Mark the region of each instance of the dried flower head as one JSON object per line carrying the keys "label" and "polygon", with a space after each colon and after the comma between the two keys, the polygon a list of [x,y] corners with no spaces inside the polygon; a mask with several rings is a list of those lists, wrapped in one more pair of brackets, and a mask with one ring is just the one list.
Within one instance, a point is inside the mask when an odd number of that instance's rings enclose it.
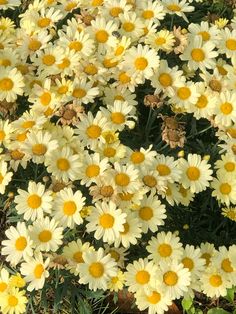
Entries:
{"label": "dried flower head", "polygon": [[186,139],[185,136],[184,126],[183,125],[184,123],[177,121],[176,117],[164,116],[161,115],[163,122],[161,129],[162,129],[162,140],[169,144],[171,148],[182,147],[184,146],[184,143]]}
{"label": "dried flower head", "polygon": [[73,124],[71,125],[76,125],[76,123],[80,121],[81,114],[85,111],[84,110],[83,106],[77,105],[71,103],[61,107],[60,108],[56,114],[57,116],[61,116],[60,117],[59,121],[64,125],[68,125]]}
{"label": "dried flower head", "polygon": [[160,96],[161,95],[157,95],[153,94],[155,95],[148,94],[150,95],[145,95],[144,100],[144,105],[148,107],[155,108],[160,108],[163,104],[163,102]]}
{"label": "dried flower head", "polygon": [[180,26],[177,28],[175,25],[173,29],[173,34],[175,38],[175,43],[173,49],[175,54],[183,53],[184,50],[188,43],[187,34],[184,33]]}

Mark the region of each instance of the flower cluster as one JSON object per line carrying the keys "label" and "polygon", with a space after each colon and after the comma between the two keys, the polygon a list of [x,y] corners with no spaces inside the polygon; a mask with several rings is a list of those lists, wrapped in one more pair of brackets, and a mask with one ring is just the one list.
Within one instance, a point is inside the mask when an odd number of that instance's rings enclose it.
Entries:
{"label": "flower cluster", "polygon": [[[10,17],[0,17],[0,112],[4,118],[0,120],[0,193],[3,197],[8,190],[16,187],[13,202],[17,224],[6,229],[1,252],[9,264],[20,272],[19,282],[3,268],[0,277],[0,308],[3,313],[24,313],[26,301],[25,292],[19,289],[25,280],[27,292],[43,288],[52,268],[61,267],[81,285],[88,285],[90,290],[118,291],[126,287],[135,295],[136,303],[140,310],[148,309],[149,313],[164,313],[175,298],[193,296],[196,290],[210,297],[226,296],[228,288],[236,285],[236,247],[215,246],[207,242],[194,246],[183,242],[176,232],[170,232],[165,221],[168,216],[168,208],[180,206],[188,207],[204,191],[222,207],[222,215],[236,221],[236,61],[236,17],[229,21],[189,23],[188,16],[194,12],[197,1],[177,0],[150,1],[120,0],[35,0],[20,12],[18,27]],[[215,161],[193,151],[176,157],[158,150],[153,142],[131,148],[122,138],[122,134],[132,134],[140,114],[137,93],[144,85],[148,84],[157,108],[150,106],[151,121],[154,112],[168,109],[172,116],[191,116],[197,121],[207,121],[219,143],[220,151]],[[172,147],[183,146],[189,135],[184,140],[185,132],[173,121],[174,127],[166,125],[163,139]],[[0,3],[1,12],[21,5],[19,0],[7,0]],[[174,19],[183,22],[189,24],[186,29],[174,24]],[[131,254],[136,246],[140,251],[138,257]]]}

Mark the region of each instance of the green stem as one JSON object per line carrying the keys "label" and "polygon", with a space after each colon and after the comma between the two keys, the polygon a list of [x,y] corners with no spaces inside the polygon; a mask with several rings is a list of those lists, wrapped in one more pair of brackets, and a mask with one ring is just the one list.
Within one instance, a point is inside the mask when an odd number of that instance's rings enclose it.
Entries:
{"label": "green stem", "polygon": [[198,134],[191,135],[188,137],[186,138],[188,139],[192,138],[201,134],[212,128],[211,124],[210,126],[209,126],[206,128],[197,133]]}

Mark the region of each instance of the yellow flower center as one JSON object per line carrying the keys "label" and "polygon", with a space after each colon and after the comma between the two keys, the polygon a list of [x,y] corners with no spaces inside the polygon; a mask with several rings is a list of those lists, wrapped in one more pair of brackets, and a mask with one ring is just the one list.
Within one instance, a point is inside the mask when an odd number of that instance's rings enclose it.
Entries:
{"label": "yellow flower center", "polygon": [[84,72],[89,75],[94,75],[98,73],[98,70],[96,66],[92,64],[88,64],[84,69]]}
{"label": "yellow flower center", "polygon": [[125,98],[121,95],[116,95],[114,98],[114,100],[118,100],[125,101]]}
{"label": "yellow flower center", "polygon": [[11,307],[16,307],[18,303],[18,298],[13,295],[9,295],[11,296],[8,296],[8,306]]}
{"label": "yellow flower center", "polygon": [[187,176],[189,180],[194,181],[198,180],[200,176],[200,171],[197,167],[191,166],[193,167],[189,167],[186,172]]}
{"label": "yellow flower center", "polygon": [[11,66],[11,61],[8,59],[0,59],[0,65],[5,66],[3,67]]}
{"label": "yellow flower center", "polygon": [[204,51],[200,48],[196,48],[192,50],[191,53],[192,59],[197,62],[200,62],[204,60],[205,59],[205,55]]}
{"label": "yellow flower center", "polygon": [[98,176],[100,172],[100,167],[97,165],[93,164],[88,166],[87,165],[86,172],[86,176],[90,178]]}
{"label": "yellow flower center", "polygon": [[229,259],[230,258],[227,258],[223,260],[221,264],[221,267],[225,272],[230,273],[234,271],[231,265],[231,263]]}
{"label": "yellow flower center", "polygon": [[27,202],[28,206],[32,209],[36,209],[39,208],[42,202],[41,197],[36,194],[33,194],[29,196],[27,200]]}
{"label": "yellow flower center", "polygon": [[76,98],[81,99],[86,96],[87,93],[86,90],[85,90],[81,88],[75,88],[73,91],[72,96]]}
{"label": "yellow flower center", "polygon": [[56,66],[58,67],[58,68],[63,70],[64,69],[70,66],[70,60],[67,58],[63,58],[62,62]]}
{"label": "yellow flower center", "polygon": [[91,5],[94,6],[98,6],[102,5],[104,0],[92,0]]}
{"label": "yellow flower center", "polygon": [[120,258],[120,254],[116,251],[114,250],[110,250],[109,252],[112,258],[117,262],[118,262]]}
{"label": "yellow flower center", "polygon": [[114,157],[116,153],[116,150],[114,148],[110,147],[106,147],[103,151],[104,156],[110,158],[110,157]]}
{"label": "yellow flower center", "polygon": [[157,304],[159,301],[160,303],[161,297],[160,293],[159,293],[155,291],[153,291],[151,295],[147,296],[147,301],[152,304]]}
{"label": "yellow flower center", "polygon": [[102,263],[98,262],[96,262],[92,263],[89,267],[89,272],[92,277],[97,278],[101,278],[104,273],[104,267]]}
{"label": "yellow flower center", "polygon": [[12,151],[11,151],[10,155],[13,160],[20,160],[24,157],[24,153],[23,153],[18,150],[14,150]]}
{"label": "yellow flower center", "polygon": [[52,234],[50,230],[44,230],[40,232],[38,236],[39,241],[42,242],[46,243],[47,242],[51,240],[52,238]]}
{"label": "yellow flower center", "polygon": [[200,109],[205,108],[208,104],[208,100],[206,96],[205,95],[201,95],[198,99],[197,104],[196,102],[196,107]]}
{"label": "yellow flower center", "polygon": [[148,66],[148,62],[146,58],[144,57],[140,57],[136,59],[134,63],[135,64],[135,68],[138,70],[142,71]]}
{"label": "yellow flower center", "polygon": [[82,257],[82,252],[80,251],[75,252],[73,255],[73,259],[76,261],[74,262],[80,263],[84,263],[84,261]]}
{"label": "yellow flower center", "polygon": [[180,99],[184,100],[188,99],[191,95],[191,90],[187,87],[180,87],[177,91],[177,95]]}
{"label": "yellow flower center", "polygon": [[32,146],[32,151],[34,155],[41,156],[45,154],[47,150],[47,147],[43,144],[36,144]]}
{"label": "yellow flower center", "polygon": [[172,253],[172,248],[169,244],[163,243],[159,245],[158,249],[158,253],[159,253],[161,257],[165,257],[165,258],[170,256]]}
{"label": "yellow flower center", "polygon": [[157,37],[155,40],[155,44],[159,46],[162,45],[166,43],[166,39],[163,37]]}
{"label": "yellow flower center", "polygon": [[138,164],[142,163],[145,159],[145,157],[143,153],[141,152],[133,152],[130,157],[130,159],[134,164]]}
{"label": "yellow flower center", "polygon": [[124,52],[125,48],[122,46],[118,46],[115,51],[115,56],[119,56]]}
{"label": "yellow flower center", "polygon": [[4,131],[2,130],[0,130],[0,141],[3,141],[6,135]]}
{"label": "yellow flower center", "polygon": [[24,142],[26,140],[27,136],[27,132],[23,132],[25,133],[21,133],[17,135],[17,138],[16,136],[17,141],[22,142]]}
{"label": "yellow flower center", "polygon": [[147,175],[142,178],[144,179],[142,179],[145,185],[151,188],[155,186],[156,186],[157,182],[157,181],[154,176],[148,175]]}
{"label": "yellow flower center", "polygon": [[168,6],[167,4],[167,9],[173,12],[177,12],[181,11],[181,7],[179,5],[175,4],[169,4]]}
{"label": "yellow flower center", "polygon": [[112,277],[111,280],[112,283],[115,284],[118,282],[119,278],[116,276],[117,277]]}
{"label": "yellow flower center", "polygon": [[78,52],[81,51],[82,47],[83,49],[83,44],[81,42],[77,41],[72,41],[71,43],[70,41],[69,48],[70,50],[74,50]]}
{"label": "yellow flower center", "polygon": [[65,8],[66,9],[64,10],[68,12],[73,10],[77,5],[77,3],[75,2],[70,1],[72,2],[66,4]]}
{"label": "yellow flower center", "polygon": [[87,128],[86,132],[87,136],[92,139],[94,139],[98,138],[101,134],[101,128],[97,125],[91,125]]}
{"label": "yellow flower center", "polygon": [[95,36],[97,41],[97,42],[102,43],[108,42],[107,41],[109,37],[109,35],[106,30],[100,30],[98,31],[97,31]]}
{"label": "yellow flower center", "polygon": [[70,166],[70,164],[68,160],[64,158],[59,158],[57,161],[57,168],[62,171],[66,171],[69,170]]}
{"label": "yellow flower center", "polygon": [[32,51],[37,51],[42,45],[42,44],[39,40],[35,39],[31,39],[28,45],[28,49]]}
{"label": "yellow flower center", "polygon": [[75,202],[73,201],[66,201],[65,203],[64,201],[63,210],[64,214],[68,216],[72,216],[76,211],[77,207]]}
{"label": "yellow flower center", "polygon": [[143,285],[148,283],[150,279],[150,274],[145,270],[140,270],[142,271],[138,271],[136,274],[136,280],[139,284]]}
{"label": "yellow flower center", "polygon": [[158,79],[161,85],[165,87],[168,87],[172,85],[173,81],[171,75],[170,75],[167,73],[161,73]]}
{"label": "yellow flower center", "polygon": [[157,165],[156,169],[159,173],[160,176],[166,176],[170,174],[171,172],[170,168],[166,165],[164,164],[160,164],[158,165]]}
{"label": "yellow flower center", "polygon": [[26,121],[22,123],[21,126],[22,127],[26,129],[31,128],[35,125],[35,121]]}
{"label": "yellow flower center", "polygon": [[115,177],[115,181],[117,185],[122,186],[128,186],[129,182],[130,184],[130,179],[128,175],[124,173],[118,173]]}
{"label": "yellow flower center", "polygon": [[118,75],[120,76],[118,77],[120,82],[123,84],[126,84],[130,82],[131,80],[130,76],[127,75],[126,72],[122,72]]}
{"label": "yellow flower center", "polygon": [[228,71],[223,68],[225,67],[218,65],[217,64],[217,68],[220,74],[224,76],[227,75]]}
{"label": "yellow flower center", "polygon": [[153,216],[153,209],[149,207],[141,207],[139,211],[139,215],[141,219],[146,221],[150,220]]}
{"label": "yellow flower center", "polygon": [[211,255],[208,253],[203,253],[201,257],[202,258],[204,258],[206,263],[206,265],[207,267],[210,263],[211,259]]}
{"label": "yellow flower center", "polygon": [[222,279],[220,275],[211,275],[209,279],[209,284],[210,282],[211,286],[216,287],[218,287],[222,285]]}
{"label": "yellow flower center", "polygon": [[226,195],[230,194],[231,190],[231,188],[230,184],[226,183],[222,183],[220,186],[220,192],[225,195]]}
{"label": "yellow flower center", "polygon": [[233,162],[228,162],[226,163],[225,163],[224,167],[226,171],[231,172],[233,172],[235,169],[235,163]]}
{"label": "yellow flower center", "polygon": [[40,18],[37,23],[37,24],[40,28],[44,28],[50,25],[51,19],[46,17],[42,18]]}
{"label": "yellow flower center", "polygon": [[206,31],[202,31],[197,34],[201,36],[203,41],[208,41],[210,38],[210,34]]}
{"label": "yellow flower center", "polygon": [[45,66],[50,66],[54,64],[56,60],[54,56],[49,54],[48,55],[44,55],[42,59],[43,64],[47,65]]}
{"label": "yellow flower center", "polygon": [[4,177],[0,172],[0,184],[1,184],[4,178]]}
{"label": "yellow flower center", "polygon": [[4,282],[0,282],[0,292],[4,292],[7,288],[9,286]]}
{"label": "yellow flower center", "polygon": [[226,47],[230,50],[235,51],[236,49],[236,40],[231,38],[227,40],[226,41]]}
{"label": "yellow flower center", "polygon": [[187,268],[191,271],[194,267],[194,263],[193,260],[187,257],[186,257],[182,259],[182,262],[185,268]]}
{"label": "yellow flower center", "polygon": [[123,29],[127,32],[131,32],[135,29],[135,25],[133,23],[129,22],[124,22],[122,26]]}
{"label": "yellow flower center", "polygon": [[68,86],[64,85],[60,86],[57,90],[58,94],[62,95],[67,93],[68,91]]}
{"label": "yellow flower center", "polygon": [[41,264],[37,264],[34,269],[34,275],[36,279],[40,279],[44,271],[44,266]]}
{"label": "yellow flower center", "polygon": [[118,194],[121,200],[124,201],[130,201],[132,198],[134,194],[130,193],[120,193]]}
{"label": "yellow flower center", "polygon": [[227,102],[226,102],[222,104],[221,103],[220,109],[223,114],[228,115],[233,111],[233,105],[231,103]]}
{"label": "yellow flower center", "polygon": [[22,251],[26,248],[27,244],[27,241],[25,237],[24,236],[20,236],[20,237],[16,239],[15,244],[15,246],[16,250],[21,251]]}
{"label": "yellow flower center", "polygon": [[40,101],[43,106],[45,106],[49,105],[49,104],[51,101],[51,94],[48,92],[44,92],[40,97]]}
{"label": "yellow flower center", "polygon": [[112,17],[119,17],[117,16],[121,13],[123,13],[123,9],[119,7],[115,7],[111,8],[109,12]]}
{"label": "yellow flower center", "polygon": [[101,215],[99,219],[99,222],[102,227],[106,229],[111,228],[113,227],[115,220],[113,216],[110,214],[106,213],[102,215]]}
{"label": "yellow flower center", "polygon": [[112,112],[111,115],[111,119],[114,124],[121,124],[125,122],[125,116],[120,112]]}
{"label": "yellow flower center", "polygon": [[124,231],[120,233],[123,235],[124,235],[128,233],[130,229],[130,226],[127,222],[123,224],[124,230]]}
{"label": "yellow flower center", "polygon": [[181,185],[179,188],[179,192],[181,193],[182,197],[186,197],[187,195],[187,189],[186,189]]}
{"label": "yellow flower center", "polygon": [[0,0],[0,5],[8,4],[8,0]]}
{"label": "yellow flower center", "polygon": [[113,187],[109,185],[107,186],[105,186],[101,187],[100,192],[101,195],[105,197],[111,197],[113,195],[114,191]]}
{"label": "yellow flower center", "polygon": [[109,68],[116,67],[118,63],[117,61],[112,61],[112,59],[110,58],[104,58],[103,63],[103,64],[105,68]]}
{"label": "yellow flower center", "polygon": [[0,90],[5,91],[7,91],[12,90],[12,89],[14,85],[13,81],[9,78],[4,78],[0,80]]}
{"label": "yellow flower center", "polygon": [[172,271],[169,271],[165,273],[163,277],[163,280],[166,285],[171,286],[175,286],[177,284],[178,280],[178,274],[177,276],[176,272]]}
{"label": "yellow flower center", "polygon": [[145,10],[144,12],[143,10],[142,17],[145,19],[150,19],[154,17],[154,12],[151,10]]}

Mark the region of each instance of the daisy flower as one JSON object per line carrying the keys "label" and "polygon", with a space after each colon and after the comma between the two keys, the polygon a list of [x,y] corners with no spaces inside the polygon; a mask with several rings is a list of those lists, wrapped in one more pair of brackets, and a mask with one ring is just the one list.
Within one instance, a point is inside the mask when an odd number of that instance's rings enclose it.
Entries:
{"label": "daisy flower", "polygon": [[80,263],[78,266],[80,276],[79,283],[84,284],[88,284],[89,288],[90,289],[95,291],[99,289],[107,290],[108,283],[112,277],[116,276],[117,272],[117,265],[113,259],[111,258],[110,254],[106,255],[105,254],[103,249],[99,247],[98,251],[87,251],[83,253],[84,263]]}
{"label": "daisy flower", "polygon": [[26,305],[28,301],[27,297],[25,295],[25,290],[21,290],[20,292],[19,288],[14,287],[9,291],[5,292],[2,294],[0,294],[0,307],[3,314],[12,313],[22,314],[25,313],[26,309]]}
{"label": "daisy flower", "polygon": [[94,251],[93,245],[92,247],[89,242],[82,243],[82,242],[79,238],[77,241],[73,241],[68,243],[67,245],[63,247],[63,251],[62,255],[68,260],[68,264],[67,267],[70,271],[72,273],[76,276],[79,274],[78,266],[80,263],[84,263],[83,254],[83,253],[87,252]]}
{"label": "daisy flower", "polygon": [[236,245],[231,245],[229,248],[229,259],[235,269],[236,267]]}
{"label": "daisy flower", "polygon": [[60,150],[58,150],[47,156],[45,160],[45,164],[47,167],[47,171],[53,175],[56,179],[64,181],[66,183],[70,180],[74,181],[75,180],[76,180],[80,171],[82,164],[80,161],[81,157],[77,154],[73,154],[71,147],[66,146]]}
{"label": "daisy flower", "polygon": [[188,37],[180,26],[176,27],[175,24],[173,28],[173,33],[175,41],[173,49],[174,53],[177,54],[183,53],[188,44]]}
{"label": "daisy flower", "polygon": [[126,0],[111,0],[107,1],[104,1],[103,7],[101,9],[101,15],[111,19],[118,19],[120,14],[131,10],[132,6],[128,4]]}
{"label": "daisy flower", "polygon": [[146,169],[141,169],[140,172],[140,178],[144,186],[144,188],[149,188],[147,189],[151,192],[160,194],[160,192],[165,192],[165,191],[167,187],[166,180],[160,176],[159,175],[156,170],[150,170],[148,166]]}
{"label": "daisy flower", "polygon": [[87,115],[84,115],[80,122],[77,124],[77,128],[75,131],[76,134],[78,134],[78,138],[81,140],[84,145],[94,150],[97,146],[100,141],[105,141],[102,137],[102,132],[108,129],[109,124],[107,120],[104,116],[101,111],[98,111],[95,117],[93,117],[92,113],[89,111]]}
{"label": "daisy flower", "polygon": [[183,71],[179,70],[177,66],[170,68],[166,60],[161,60],[160,62],[160,66],[156,69],[155,70],[153,75],[151,78],[150,77],[152,86],[155,88],[155,93],[158,94],[163,91],[165,95],[169,96],[173,94],[174,90],[174,88],[183,85],[183,84],[185,80],[183,75]]}
{"label": "daisy flower", "polygon": [[123,225],[124,229],[120,234],[115,240],[114,246],[117,248],[122,244],[123,247],[128,248],[129,248],[131,244],[133,245],[137,244],[138,239],[140,239],[142,235],[141,223],[140,222],[138,218],[136,213],[129,210],[123,210],[123,212],[127,215],[125,223]]}
{"label": "daisy flower", "polygon": [[158,229],[158,226],[164,225],[164,219],[167,217],[165,213],[166,211],[165,205],[161,204],[157,196],[155,196],[153,192],[149,196],[145,195],[141,202],[140,206],[138,210],[138,216],[142,225],[142,229],[144,233],[147,233],[149,229],[150,230],[155,233]]}
{"label": "daisy flower", "polygon": [[144,19],[146,21],[153,21],[158,25],[160,25],[160,20],[163,20],[166,14],[165,14],[163,6],[161,3],[156,1],[156,2],[143,1],[138,3],[136,9],[140,17]]}
{"label": "daisy flower", "polygon": [[116,204],[110,201],[109,203],[101,202],[97,202],[91,214],[87,217],[88,223],[86,227],[88,233],[95,231],[94,237],[98,240],[102,238],[104,242],[106,242],[110,244],[114,242],[119,236],[120,232],[124,231],[124,226],[123,226],[125,222],[126,214],[116,207]]}
{"label": "daisy flower", "polygon": [[219,49],[219,53],[226,54],[227,58],[231,58],[235,59],[236,55],[236,31],[234,28],[232,31],[227,27],[225,28],[220,30],[219,39],[217,43],[218,49]]}
{"label": "daisy flower", "polygon": [[197,23],[193,23],[189,24],[188,29],[190,35],[196,38],[196,34],[197,35],[201,37],[203,42],[211,42],[216,45],[219,43],[219,36],[220,32],[218,28],[214,25],[209,25],[209,23],[205,21],[203,21],[199,24]]}
{"label": "daisy flower", "polygon": [[222,246],[218,248],[218,250],[212,259],[212,266],[213,264],[216,268],[221,270],[226,278],[230,281],[231,285],[235,285],[236,283],[236,268],[234,268],[230,260],[230,257],[229,252],[225,246]]}
{"label": "daisy flower", "polygon": [[179,186],[179,192],[181,195],[180,203],[184,205],[184,206],[188,206],[191,201],[193,201],[194,197],[194,194],[190,191],[189,187],[188,189],[185,189],[182,185],[181,183]]}
{"label": "daisy flower", "polygon": [[127,160],[128,161],[136,167],[141,168],[143,167],[146,168],[152,165],[153,160],[156,155],[157,155],[156,151],[152,150],[153,146],[152,145],[148,145],[150,146],[146,149],[145,150],[142,146],[139,150],[135,150],[129,149],[127,152],[127,156],[124,160],[124,161]]}
{"label": "daisy flower", "polygon": [[9,280],[10,278],[9,273],[5,268],[1,268],[0,271],[0,295],[1,297],[2,293],[7,292],[7,291],[9,287]]}
{"label": "daisy flower", "polygon": [[3,160],[0,160],[0,194],[4,194],[5,193],[5,189],[8,184],[11,180],[13,174],[12,172],[8,172],[7,167],[8,167],[7,163]]}
{"label": "daisy flower", "polygon": [[120,30],[121,35],[123,35],[131,39],[132,42],[134,42],[140,38],[143,34],[143,29],[144,25],[141,19],[138,17],[137,16],[135,12],[129,11],[130,12],[125,12],[119,15],[119,19],[121,24],[120,28],[119,32]]}
{"label": "daisy flower", "polygon": [[188,61],[188,66],[190,70],[197,70],[198,68],[203,71],[207,68],[208,69],[213,69],[215,66],[215,62],[214,58],[218,57],[218,52],[214,51],[215,45],[213,42],[209,41],[205,43],[203,42],[201,37],[199,36],[195,36],[183,53],[180,57],[181,60]]}
{"label": "daisy flower", "polygon": [[159,265],[160,269],[159,269],[157,274],[157,278],[159,278],[161,286],[164,290],[166,294],[167,295],[172,299],[178,299],[182,296],[188,291],[188,286],[190,285],[191,275],[188,269],[184,267],[182,263],[179,263],[175,260],[173,260],[171,264],[163,262],[162,260]]}
{"label": "daisy flower", "polygon": [[27,290],[30,291],[42,289],[44,285],[45,281],[46,278],[49,277],[49,273],[47,270],[50,261],[50,257],[45,260],[43,260],[43,256],[42,256],[41,252],[37,252],[34,257],[30,257],[26,259],[26,262],[22,263],[20,268],[20,272],[24,277],[25,281],[28,283]]}
{"label": "daisy flower", "polygon": [[214,114],[215,114],[214,120],[217,125],[221,125],[225,127],[228,127],[232,125],[232,123],[236,123],[236,104],[235,106],[236,100],[236,92],[231,92],[227,91],[219,94],[218,102],[216,106],[215,105],[215,110]]}
{"label": "daisy flower", "polygon": [[201,156],[196,154],[188,154],[187,161],[183,158],[179,159],[179,167],[182,171],[182,175],[181,182],[184,188],[190,188],[191,193],[198,193],[205,190],[209,185],[209,181],[213,180],[211,176],[213,172],[210,168],[210,166],[207,162],[206,160],[202,160]]}
{"label": "daisy flower", "polygon": [[124,60],[121,64],[122,69],[126,70],[128,74],[136,76],[136,75],[143,81],[146,79],[148,79],[153,75],[154,69],[158,67],[160,62],[159,57],[154,49],[152,49],[147,46],[143,46],[140,44],[136,47],[131,47],[128,51],[126,55],[124,56]]}
{"label": "daisy flower", "polygon": [[235,175],[236,163],[235,155],[228,153],[224,155],[221,155],[221,159],[216,161],[215,163],[215,167],[217,170],[217,176],[227,176],[233,179]]}
{"label": "daisy flower", "polygon": [[116,182],[118,192],[125,192],[132,193],[139,190],[140,185],[138,179],[138,170],[134,168],[134,166],[130,164],[122,165],[115,161],[114,166],[114,171],[115,184]]}
{"label": "daisy flower", "polygon": [[167,13],[172,14],[170,15],[175,14],[181,17],[187,22],[188,22],[188,20],[185,14],[185,12],[192,12],[194,11],[194,7],[189,5],[186,0],[164,0],[162,3]]}
{"label": "daisy flower", "polygon": [[142,291],[149,294],[152,286],[155,284],[155,281],[157,277],[157,265],[155,265],[153,261],[148,261],[147,257],[146,259],[139,258],[139,260],[135,260],[133,263],[129,263],[126,268],[125,276],[126,280],[126,284],[128,287],[128,291],[133,292]]}
{"label": "daisy flower", "polygon": [[[101,111],[110,123],[112,129],[116,130],[121,131],[127,126],[127,127],[132,129],[134,126],[134,121],[132,121],[137,118],[134,116],[135,110],[136,109],[127,103],[129,102],[125,101],[115,100],[114,104],[112,105],[108,105],[107,108],[101,108]],[[132,117],[133,120],[131,120]]]}
{"label": "daisy flower", "polygon": [[145,43],[149,45],[157,51],[162,50],[168,53],[171,52],[175,42],[175,39],[173,33],[167,30],[163,29],[159,31],[154,33],[155,32],[150,32],[147,36],[145,40]]}
{"label": "daisy flower", "polygon": [[18,222],[16,228],[12,226],[8,229],[6,230],[5,234],[8,239],[2,241],[2,249],[1,253],[6,256],[7,254],[6,261],[10,262],[13,266],[17,265],[21,260],[26,258],[27,256],[31,256],[33,255],[32,246],[32,241],[29,236],[28,231],[24,222]]}
{"label": "daisy flower", "polygon": [[171,298],[166,294],[164,290],[159,287],[157,288],[151,288],[149,292],[150,293],[143,292],[145,291],[139,290],[135,295],[136,302],[135,300],[135,302],[139,310],[143,311],[147,309],[149,314],[153,314],[157,313],[160,314],[164,314],[168,309],[172,302]]}
{"label": "daisy flower", "polygon": [[80,173],[78,178],[81,180],[81,184],[86,186],[90,186],[93,182],[96,182],[99,177],[103,176],[104,172],[109,168],[108,159],[109,158],[105,158],[101,160],[100,161],[100,157],[99,153],[89,154],[90,153],[85,153],[84,155],[83,166]]}
{"label": "daisy flower", "polygon": [[116,262],[118,267],[124,268],[125,261],[127,260],[126,256],[128,253],[127,249],[120,247],[119,248],[111,247],[110,245],[106,244],[105,245],[105,253],[110,254],[111,256],[115,261]]}
{"label": "daisy flower", "polygon": [[216,178],[214,178],[211,184],[211,186],[213,189],[212,196],[217,198],[221,203],[225,203],[228,206],[231,204],[229,203],[236,204],[236,180],[228,180],[230,179],[226,176],[220,175]]}
{"label": "daisy flower", "polygon": [[6,0],[8,1],[3,0],[2,2],[1,0],[0,6],[0,10],[15,9],[13,8],[17,7],[21,5],[21,1],[19,0]]}
{"label": "daisy flower", "polygon": [[27,191],[20,189],[17,190],[18,194],[13,201],[16,203],[16,210],[18,214],[24,214],[23,218],[27,221],[31,219],[33,221],[37,219],[43,218],[44,213],[51,213],[52,201],[51,191],[45,191],[45,186],[41,183],[36,183],[32,181],[29,181],[28,187]]}
{"label": "daisy flower", "polygon": [[[79,67],[80,63],[80,58],[81,58],[75,50],[71,50],[68,48],[66,48],[64,52],[63,58],[61,62],[62,63],[57,64],[57,68],[59,69],[61,76],[63,76],[62,80],[63,78],[64,80],[64,76],[68,76],[66,75],[72,76],[77,68]],[[57,93],[59,93],[59,95],[63,95],[62,90],[63,89],[58,90],[57,88]],[[71,90],[69,90],[70,94],[71,96]]]}
{"label": "daisy flower", "polygon": [[172,94],[170,99],[170,103],[175,105],[177,107],[175,108],[186,110],[190,104],[195,104],[200,96],[197,90],[197,89],[196,85],[192,82],[189,81],[188,83],[182,84],[174,89],[174,93]]}
{"label": "daisy flower", "polygon": [[148,253],[150,253],[148,257],[158,263],[161,261],[167,262],[171,262],[172,260],[179,261],[183,253],[182,244],[180,241],[179,237],[172,233],[170,231],[166,233],[162,231],[157,234],[157,237],[152,237],[150,241],[148,243],[147,249]]}
{"label": "daisy flower", "polygon": [[93,86],[93,82],[87,82],[86,79],[82,78],[84,79],[75,78],[72,85],[72,95],[71,100],[73,100],[76,105],[81,105],[82,103],[87,104],[94,101],[94,98],[99,94],[99,90],[98,87],[91,87]]}
{"label": "daisy flower", "polygon": [[[1,68],[0,79],[0,101],[6,100],[8,102],[13,102],[17,99],[17,95],[23,95],[24,79],[24,78],[20,72],[16,68],[6,67],[5,68]],[[14,81],[11,79],[14,78]]]}
{"label": "daisy flower", "polygon": [[55,197],[53,205],[53,217],[64,227],[74,228],[75,224],[79,225],[84,221],[81,217],[80,212],[85,204],[85,199],[82,194],[81,191],[77,190],[75,194],[71,188],[64,188],[64,189],[58,192]]}
{"label": "daisy flower", "polygon": [[54,220],[54,217],[50,220],[49,216],[44,218],[38,219],[33,223],[34,224],[29,226],[29,231],[30,237],[33,241],[33,245],[36,249],[36,250],[49,252],[48,251],[56,252],[59,247],[62,243],[63,234],[62,236],[63,229],[62,227],[58,227],[59,222]]}
{"label": "daisy flower", "polygon": [[158,195],[159,193],[163,199],[164,197],[168,203],[172,206],[174,206],[174,204],[178,204],[177,205],[182,201],[182,195],[179,190],[179,185],[176,183],[170,183],[168,182],[164,189],[162,191],[158,191]]}
{"label": "daisy flower", "polygon": [[174,160],[174,158],[169,156],[166,156],[162,154],[158,154],[153,162],[154,164],[154,166],[160,177],[171,183],[175,181],[179,181],[179,180],[181,176],[181,170],[177,168],[178,162],[177,160]]}
{"label": "daisy flower", "polygon": [[110,282],[108,282],[108,287],[109,291],[114,291],[118,292],[118,291],[123,289],[124,284],[125,280],[125,276],[123,272],[120,270],[118,270],[116,276],[111,277]]}
{"label": "daisy flower", "polygon": [[11,137],[11,133],[12,133],[14,129],[12,124],[11,122],[10,124],[8,119],[6,120],[0,120],[0,144],[5,145],[3,146],[8,147],[8,145],[10,142]]}
{"label": "daisy flower", "polygon": [[231,284],[230,282],[222,271],[217,269],[216,268],[212,266],[213,267],[209,267],[206,271],[200,278],[203,293],[212,298],[216,297],[217,298],[221,296],[226,296],[227,292],[227,288],[231,288]]}
{"label": "daisy flower", "polygon": [[226,217],[231,220],[236,222],[236,208],[234,207],[230,207],[228,208],[221,208],[221,214],[225,217]]}
{"label": "daisy flower", "polygon": [[27,139],[23,144],[21,147],[22,152],[31,156],[33,162],[37,164],[45,162],[44,161],[46,156],[47,156],[51,153],[58,148],[58,144],[57,140],[52,139],[52,135],[48,132],[38,131],[34,130],[27,134]]}
{"label": "daisy flower", "polygon": [[99,200],[103,200],[107,202],[112,201],[116,203],[118,197],[117,193],[116,186],[114,179],[109,174],[110,172],[105,171],[103,176],[100,177],[96,179],[95,185],[91,185],[89,188],[89,193],[92,197],[93,198],[93,202],[95,202]]}

